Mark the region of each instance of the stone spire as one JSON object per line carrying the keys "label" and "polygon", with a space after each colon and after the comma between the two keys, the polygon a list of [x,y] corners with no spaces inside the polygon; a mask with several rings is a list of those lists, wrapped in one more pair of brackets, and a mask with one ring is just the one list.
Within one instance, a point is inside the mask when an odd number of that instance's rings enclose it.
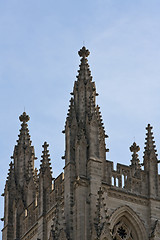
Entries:
{"label": "stone spire", "polygon": [[17,145],[15,146],[13,155],[14,156],[10,157],[14,159],[15,173],[16,182],[20,185],[23,186],[24,180],[26,179],[27,175],[29,162],[31,163],[32,167],[33,170],[34,168],[34,160],[36,159],[35,157],[34,148],[35,147],[31,146],[31,142],[29,132],[27,123],[29,120],[30,119],[26,112],[22,112],[24,113],[19,117],[19,119],[22,123],[21,125],[20,134],[18,135],[19,139],[17,141]]}
{"label": "stone spire", "polygon": [[46,170],[47,168],[52,176],[52,169],[51,167],[50,158],[49,158],[50,156],[48,148],[49,144],[46,143],[48,142],[44,142],[43,146],[42,144],[43,149],[42,153],[43,153],[41,157],[42,157],[40,168],[40,173],[44,174]]}
{"label": "stone spire", "polygon": [[82,48],[78,53],[81,58],[81,64],[79,65],[80,69],[78,71],[77,81],[75,81],[73,93],[74,97],[73,98],[74,106],[76,114],[76,118],[78,122],[83,122],[84,126],[88,116],[92,113],[89,111],[91,111],[90,107],[91,105],[95,105],[95,101],[96,91],[95,84],[92,80],[91,72],[89,68],[87,56],[88,57],[90,53],[85,47],[82,47]]}
{"label": "stone spire", "polygon": [[44,142],[43,146],[42,144],[43,149],[42,154],[42,158],[41,162],[38,182],[39,184],[38,207],[39,205],[39,216],[44,223],[42,228],[43,229],[38,232],[38,239],[40,239],[45,240],[47,237],[46,213],[49,209],[50,203],[50,201],[48,201],[49,196],[52,190],[52,176],[51,165],[49,155],[48,145],[47,142]]}
{"label": "stone spire", "polygon": [[140,161],[139,161],[137,152],[140,150],[140,147],[134,142],[132,146],[131,145],[130,150],[133,154],[132,153],[131,167],[132,167],[136,170],[140,169],[141,168],[140,165]]}
{"label": "stone spire", "polygon": [[[81,209],[87,209],[86,204],[86,189],[88,185],[87,179],[90,179],[90,185],[92,190],[92,183],[94,186],[94,179],[100,182],[106,178],[104,173],[106,157],[105,137],[106,137],[99,107],[96,104],[96,95],[97,97],[95,82],[93,82],[87,58],[91,52],[83,46],[81,50],[78,53],[80,57],[80,62],[77,79],[74,84],[73,92],[71,93],[72,97],[70,101],[70,104],[64,132],[66,145],[65,150],[65,166],[64,170],[65,188],[68,191],[65,191],[65,207],[66,205],[65,218],[69,220],[66,224],[66,230],[69,235],[69,238],[74,239],[79,239],[81,234],[84,230],[86,221],[85,214],[81,215]],[[73,209],[75,196],[80,201],[75,214]],[[74,222],[73,218],[74,214],[76,221],[76,226],[79,230],[77,235],[76,231],[71,231]],[[94,188],[95,193],[92,193],[91,206],[95,203],[96,199],[94,199],[97,193],[98,189]],[[80,179],[75,188],[74,183],[76,179]],[[93,225],[93,216],[91,216],[91,221]],[[95,171],[98,167],[99,171]],[[89,218],[87,223],[89,225]],[[98,187],[98,182],[96,186]]]}
{"label": "stone spire", "polygon": [[[88,49],[83,46],[78,53],[81,58],[80,68],[78,71],[77,81],[75,81],[73,92],[72,94],[73,96],[70,101],[69,109],[64,132],[66,132],[67,127],[71,128],[71,135],[75,135],[71,138],[72,144],[71,142],[70,147],[74,148],[76,138],[78,133],[83,131],[88,144],[90,136],[92,131],[96,132],[97,139],[95,140],[97,147],[97,157],[101,156],[101,157],[105,158],[105,137],[106,137],[103,124],[100,108],[96,103],[96,96],[97,96],[95,84],[92,80],[91,72],[89,68],[88,61],[87,57],[88,57],[90,53]],[[73,149],[69,149],[73,156],[74,152]],[[72,159],[72,156],[64,157]],[[90,132],[89,129],[91,128],[93,129]],[[95,147],[93,145],[90,149]]]}
{"label": "stone spire", "polygon": [[145,144],[144,159],[149,156],[152,155],[152,157],[158,158],[157,157],[157,153],[155,152],[157,152],[154,139],[152,129],[153,128],[149,123],[148,126],[146,128],[147,131],[145,140],[146,140]]}
{"label": "stone spire", "polygon": [[148,193],[150,197],[156,197],[158,194],[158,165],[157,152],[153,135],[152,130],[152,128],[149,123],[148,126],[146,128],[147,131],[146,136],[145,148],[144,155],[144,159],[143,163],[144,167],[144,171],[147,172],[148,176]]}

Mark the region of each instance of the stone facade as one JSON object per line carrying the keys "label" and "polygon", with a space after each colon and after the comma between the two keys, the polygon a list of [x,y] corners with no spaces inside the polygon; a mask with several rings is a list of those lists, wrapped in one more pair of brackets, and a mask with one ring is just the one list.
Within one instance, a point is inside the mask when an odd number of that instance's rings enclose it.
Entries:
{"label": "stone facade", "polygon": [[84,46],[79,52],[81,59],[80,68],[78,72],[77,81],[75,81],[64,131],[65,137],[65,153],[64,157],[65,161],[64,173],[62,173],[55,179],[52,178],[52,173],[47,143],[45,142],[43,146],[42,158],[39,172],[35,169],[34,164],[35,157],[34,148],[31,143],[27,122],[29,121],[29,117],[25,112],[20,116],[21,126],[19,137],[15,147],[3,195],[5,203],[4,216],[3,240],[104,240],[156,240],[160,239],[160,175],[158,175],[158,162],[152,129],[150,125],[147,126],[146,138],[143,164],[140,164],[138,157],[139,146],[134,142],[130,149],[132,153],[131,166],[117,164],[117,170],[113,170],[113,162],[106,160],[106,150],[105,140],[108,136],[105,134],[99,106],[96,105],[96,88],[92,78],[87,59],[89,52]]}

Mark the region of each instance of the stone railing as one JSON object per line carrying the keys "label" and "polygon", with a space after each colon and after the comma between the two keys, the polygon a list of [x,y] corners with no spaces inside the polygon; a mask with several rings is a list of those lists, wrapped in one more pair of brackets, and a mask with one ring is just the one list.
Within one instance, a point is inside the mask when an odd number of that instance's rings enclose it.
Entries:
{"label": "stone railing", "polygon": [[135,171],[131,166],[121,165],[123,164],[117,164],[117,167],[115,171],[113,168],[113,162],[107,161],[106,163],[106,167],[105,174],[106,182],[113,187],[122,189],[133,193],[140,194],[146,194],[145,190],[142,186],[142,180],[144,177],[144,172],[143,170],[139,170]]}

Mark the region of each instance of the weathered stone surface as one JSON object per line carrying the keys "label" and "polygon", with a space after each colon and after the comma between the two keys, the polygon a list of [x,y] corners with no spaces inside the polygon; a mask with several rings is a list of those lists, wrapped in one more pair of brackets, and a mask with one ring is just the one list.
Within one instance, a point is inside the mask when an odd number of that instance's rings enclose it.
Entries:
{"label": "weathered stone surface", "polygon": [[50,166],[50,161],[48,148],[48,144],[44,142],[39,174],[34,167],[35,153],[31,142],[27,123],[30,118],[25,112],[20,116],[21,126],[19,138],[15,147],[3,195],[5,200],[3,235],[3,240],[72,240],[119,240],[123,239],[128,240],[147,240],[151,239],[156,240],[160,239],[160,175],[158,175],[158,162],[151,125],[147,125],[147,130],[143,163],[144,171],[142,168],[138,156],[139,146],[134,142],[130,149],[132,153],[131,165],[127,166],[121,164],[117,164],[117,169],[113,170],[113,162],[106,160],[106,150],[105,138],[108,137],[105,132],[103,125],[102,118],[99,108],[96,104],[96,98],[97,94],[95,84],[92,80],[87,58],[90,53],[84,46],[79,52],[81,59],[80,68],[74,85],[64,132],[66,145],[64,158],[65,162],[64,173],[62,173],[55,179],[52,178],[52,170]]}

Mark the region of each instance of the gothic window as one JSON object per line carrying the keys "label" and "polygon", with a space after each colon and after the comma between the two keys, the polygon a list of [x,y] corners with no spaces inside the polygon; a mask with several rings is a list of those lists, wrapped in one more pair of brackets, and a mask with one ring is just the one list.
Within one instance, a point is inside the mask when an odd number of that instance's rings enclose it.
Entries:
{"label": "gothic window", "polygon": [[110,227],[112,230],[112,235],[113,240],[141,240],[148,239],[147,235],[146,230],[141,220],[137,215],[130,207],[125,205],[119,208],[117,208],[115,212],[111,215],[110,220]]}

